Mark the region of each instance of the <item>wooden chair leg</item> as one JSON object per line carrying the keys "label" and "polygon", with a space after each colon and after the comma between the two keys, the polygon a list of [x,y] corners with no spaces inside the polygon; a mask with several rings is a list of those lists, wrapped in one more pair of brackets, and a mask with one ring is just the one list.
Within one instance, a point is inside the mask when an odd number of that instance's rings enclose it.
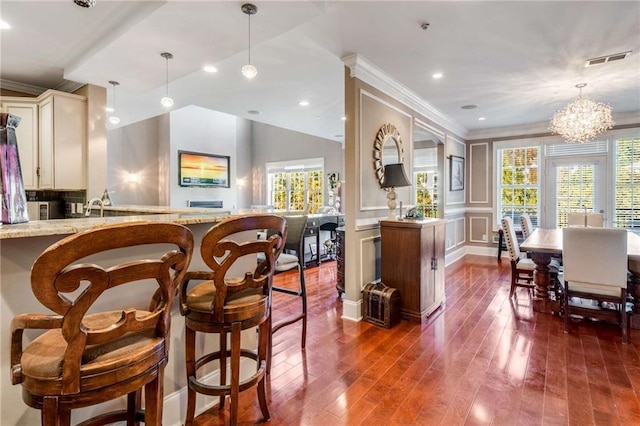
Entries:
{"label": "wooden chair leg", "polygon": [[238,423],[239,390],[240,362],[240,353],[241,324],[240,322],[234,322],[232,325],[231,340],[231,370],[230,413],[230,426],[236,426]]}
{"label": "wooden chair leg", "polygon": [[136,417],[136,413],[139,406],[140,408],[139,401],[139,397],[140,391],[135,391],[127,394],[127,407],[126,422],[127,426],[137,426]]}
{"label": "wooden chair leg", "polygon": [[41,411],[41,422],[42,426],[68,426],[70,423],[70,411],[67,409],[65,414],[59,407],[59,401],[57,397],[44,397],[43,404]]}
{"label": "wooden chair leg", "polygon": [[626,289],[621,289],[622,295],[620,306],[621,314],[622,340],[622,344],[628,344],[628,316],[626,310]]}
{"label": "wooden chair leg", "polygon": [[163,401],[163,369],[160,368],[156,377],[150,382],[145,385],[145,426],[158,426],[162,425]]}
{"label": "wooden chair leg", "polygon": [[[219,339],[220,357],[219,361],[220,375],[220,383],[222,386],[226,385],[227,371],[227,335],[223,330],[219,335]],[[220,395],[219,400],[219,410],[223,409],[225,405],[226,395]]]}
{"label": "wooden chair leg", "polygon": [[302,334],[301,347],[304,349],[306,345],[307,321],[307,296],[305,278],[304,273],[304,269],[299,265],[298,265],[300,273],[301,299],[302,297]]}
{"label": "wooden chair leg", "polygon": [[[271,328],[267,319],[259,327],[258,354],[258,363],[259,367],[264,361],[266,365],[269,349],[268,347],[271,333]],[[266,380],[267,374],[265,373],[257,385],[258,386],[257,390],[260,407],[265,421],[269,421],[270,417],[266,395]]]}
{"label": "wooden chair leg", "polygon": [[569,332],[569,315],[570,317],[569,309],[569,305],[568,286],[568,282],[565,282],[564,301],[564,332],[567,333]]}
{"label": "wooden chair leg", "polygon": [[187,326],[185,329],[185,358],[187,381],[187,407],[185,421],[185,426],[192,426],[195,414],[196,398],[196,391],[191,388],[189,381],[191,377],[196,378],[196,370],[195,363],[196,359],[195,346],[195,342],[196,332]]}
{"label": "wooden chair leg", "polygon": [[273,333],[271,332],[272,328],[272,318],[270,310],[268,318],[266,322],[269,328],[268,339],[267,355],[266,364],[266,374],[270,376],[272,358],[273,354]]}

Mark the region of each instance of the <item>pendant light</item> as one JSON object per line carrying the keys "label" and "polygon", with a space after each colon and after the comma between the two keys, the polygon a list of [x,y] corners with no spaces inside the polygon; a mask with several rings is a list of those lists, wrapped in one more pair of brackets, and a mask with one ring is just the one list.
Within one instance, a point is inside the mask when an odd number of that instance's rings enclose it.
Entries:
{"label": "pendant light", "polygon": [[250,20],[250,16],[257,13],[257,6],[248,3],[241,6],[242,12],[248,15],[248,63],[242,67],[242,73],[246,78],[250,80],[256,77],[257,73],[257,68],[251,64],[251,27]]}
{"label": "pendant light", "polygon": [[116,81],[109,81],[108,83],[112,85],[113,87],[112,114],[109,118],[109,122],[114,125],[117,125],[120,121],[119,117],[116,116],[116,86],[120,83]]}
{"label": "pendant light", "polygon": [[166,61],[166,96],[161,99],[161,103],[163,106],[168,108],[173,106],[174,102],[172,98],[170,97],[169,96],[169,84],[168,65],[168,61],[173,58],[173,54],[166,52],[162,52],[161,55]]}

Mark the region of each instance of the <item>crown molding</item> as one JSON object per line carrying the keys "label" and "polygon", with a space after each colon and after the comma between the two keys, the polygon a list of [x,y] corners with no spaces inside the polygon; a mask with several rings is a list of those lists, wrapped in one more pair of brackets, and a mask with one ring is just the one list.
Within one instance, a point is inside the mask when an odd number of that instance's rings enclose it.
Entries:
{"label": "crown molding", "polygon": [[[467,135],[467,141],[501,138],[519,136],[558,136],[551,133],[549,129],[549,122],[539,122],[521,125],[475,130],[470,131]],[[635,112],[629,112],[613,114],[613,119],[615,123],[614,130],[619,126],[627,126],[636,124],[640,124],[640,111]]]}
{"label": "crown molding", "polygon": [[428,102],[420,97],[408,88],[358,54],[353,54],[340,58],[343,62],[350,70],[350,76],[357,78],[398,101],[460,137],[464,139],[468,132],[466,128],[456,123],[449,117],[441,112]]}
{"label": "crown molding", "polygon": [[[4,79],[0,79],[0,86],[4,89],[31,95],[38,96],[51,89]],[[72,93],[85,85],[85,83],[80,83],[68,80],[64,80],[62,83],[53,89],[54,90],[62,92]]]}
{"label": "crown molding", "polygon": [[0,86],[4,89],[22,93],[38,96],[46,91],[48,89],[42,87],[26,84],[9,80],[4,79],[0,79]]}
{"label": "crown molding", "polygon": [[85,83],[79,83],[74,81],[68,80],[64,80],[61,84],[54,88],[55,90],[70,93],[72,93],[84,86],[85,86]]}

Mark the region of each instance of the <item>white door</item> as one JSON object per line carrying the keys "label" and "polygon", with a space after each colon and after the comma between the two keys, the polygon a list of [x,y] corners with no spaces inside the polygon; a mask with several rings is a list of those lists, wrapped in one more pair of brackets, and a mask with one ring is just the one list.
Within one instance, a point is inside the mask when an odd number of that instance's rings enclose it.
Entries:
{"label": "white door", "polygon": [[545,222],[544,226],[548,228],[563,227],[567,226],[567,213],[600,213],[605,214],[605,224],[609,222],[605,213],[606,203],[606,188],[607,164],[605,156],[577,157],[560,158],[556,157],[547,160],[547,173],[545,199]]}

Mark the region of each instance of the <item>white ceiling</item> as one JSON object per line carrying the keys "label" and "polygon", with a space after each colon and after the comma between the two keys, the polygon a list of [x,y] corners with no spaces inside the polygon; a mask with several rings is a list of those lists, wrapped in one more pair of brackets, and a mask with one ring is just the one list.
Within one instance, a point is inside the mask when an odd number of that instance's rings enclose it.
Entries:
{"label": "white ceiling", "polygon": [[[8,81],[45,88],[58,88],[66,80],[108,87],[109,105],[113,102],[109,79],[121,82],[116,91],[116,111],[122,126],[167,111],[158,102],[165,92],[165,61],[159,53],[171,51],[169,92],[177,108],[192,104],[335,140],[342,141],[344,68],[341,58],[355,52],[430,103],[457,124],[470,131],[548,121],[552,114],[577,95],[576,83],[588,82],[584,95],[611,105],[615,113],[640,111],[640,1],[569,2],[399,1],[257,1],[258,13],[251,18],[251,61],[260,71],[255,81],[246,81],[239,70],[247,61],[247,16],[240,11],[241,1],[119,1],[99,0],[93,9],[78,8],[72,0],[24,1],[1,0],[0,17],[13,27],[0,32],[0,77],[5,88]],[[585,59],[632,50],[628,59],[588,68],[584,68]],[[220,70],[212,75],[201,70],[204,64],[214,64]],[[435,71],[445,73],[440,81],[430,78]],[[479,108],[465,111],[460,106],[475,103]],[[297,106],[302,98],[312,103],[307,107]],[[420,27],[425,21],[431,24],[426,32]],[[250,110],[260,111],[259,115],[248,114]]]}

